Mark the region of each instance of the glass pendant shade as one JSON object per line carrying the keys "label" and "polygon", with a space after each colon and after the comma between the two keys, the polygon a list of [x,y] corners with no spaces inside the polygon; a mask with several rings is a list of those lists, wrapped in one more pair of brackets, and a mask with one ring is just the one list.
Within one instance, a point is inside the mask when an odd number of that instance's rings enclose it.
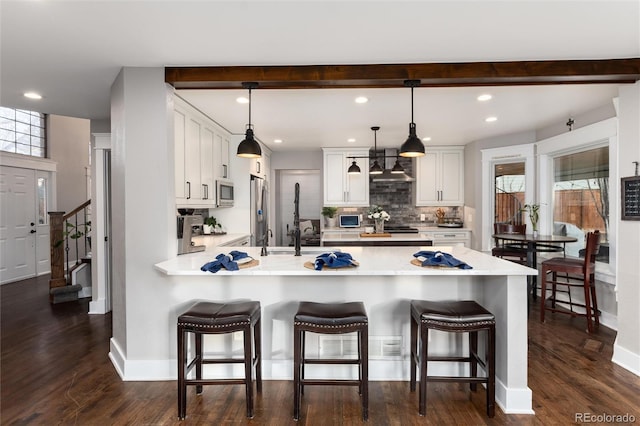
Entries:
{"label": "glass pendant shade", "polygon": [[354,161],[353,159],[352,164],[348,169],[348,174],[360,174],[361,172],[361,170],[359,166],[357,165],[355,159]]}
{"label": "glass pendant shade", "polygon": [[255,139],[253,130],[251,128],[247,128],[245,136],[245,139],[241,141],[238,147],[237,152],[237,157],[248,158],[261,158],[261,148],[259,144]]}
{"label": "glass pendant shade", "polygon": [[403,157],[417,157],[425,155],[425,149],[424,145],[421,140],[417,137],[416,132],[416,125],[412,122],[409,126],[409,135],[406,141],[401,146],[399,155]]}
{"label": "glass pendant shade", "polygon": [[375,160],[371,168],[370,169],[369,173],[373,175],[380,174],[382,174],[384,170],[379,164],[377,160]]}

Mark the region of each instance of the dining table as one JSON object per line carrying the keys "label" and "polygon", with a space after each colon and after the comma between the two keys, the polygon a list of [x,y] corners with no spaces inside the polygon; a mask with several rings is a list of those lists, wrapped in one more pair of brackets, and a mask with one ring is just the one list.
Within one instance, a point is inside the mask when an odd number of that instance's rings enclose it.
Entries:
{"label": "dining table", "polygon": [[[556,252],[560,252],[565,253],[565,244],[579,241],[576,237],[561,235],[521,234],[516,234],[511,233],[507,234],[493,234],[492,237],[497,240],[503,240],[505,244],[520,247],[526,251],[527,266],[537,270],[537,254],[541,252],[545,253]],[[528,276],[528,292],[531,293],[534,302],[537,298],[537,275]]]}

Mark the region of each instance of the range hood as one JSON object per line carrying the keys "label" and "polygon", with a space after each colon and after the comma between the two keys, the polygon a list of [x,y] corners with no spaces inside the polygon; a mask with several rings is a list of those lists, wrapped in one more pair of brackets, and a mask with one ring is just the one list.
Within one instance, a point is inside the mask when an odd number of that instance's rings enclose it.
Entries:
{"label": "range hood", "polygon": [[382,174],[372,176],[372,182],[413,182],[415,179],[405,173],[391,173],[391,169],[392,169],[396,161],[397,149],[385,149],[384,152],[384,170]]}

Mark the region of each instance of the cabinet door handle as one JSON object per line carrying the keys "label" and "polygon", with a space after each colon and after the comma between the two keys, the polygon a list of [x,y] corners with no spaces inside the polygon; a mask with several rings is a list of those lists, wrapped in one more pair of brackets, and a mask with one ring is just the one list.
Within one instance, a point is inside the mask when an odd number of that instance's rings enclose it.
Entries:
{"label": "cabinet door handle", "polygon": [[261,171],[261,163],[258,161],[256,161],[256,172],[259,174]]}
{"label": "cabinet door handle", "polygon": [[223,178],[228,178],[227,173],[227,166],[228,165],[224,164],[222,166],[223,170],[223,174],[222,172]]}
{"label": "cabinet door handle", "polygon": [[206,184],[202,184],[203,190],[203,199],[206,200],[208,199],[208,185]]}
{"label": "cabinet door handle", "polygon": [[191,183],[188,181],[186,181],[188,190],[186,199],[190,199],[191,197]]}
{"label": "cabinet door handle", "polygon": [[244,241],[240,244],[243,246],[248,245],[248,241]]}

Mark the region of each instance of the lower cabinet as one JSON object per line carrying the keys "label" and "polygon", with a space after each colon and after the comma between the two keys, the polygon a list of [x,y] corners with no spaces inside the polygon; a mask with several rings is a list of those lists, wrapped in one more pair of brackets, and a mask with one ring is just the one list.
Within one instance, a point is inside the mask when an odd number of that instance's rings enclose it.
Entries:
{"label": "lower cabinet", "polygon": [[228,241],[224,243],[219,245],[221,247],[242,246],[249,246],[250,242],[250,238],[249,236],[245,236],[234,240]]}
{"label": "lower cabinet", "polygon": [[431,231],[423,232],[423,236],[427,239],[433,240],[433,246],[460,246],[469,247],[471,246],[470,235],[470,231],[467,230],[463,231],[455,230],[457,231]]}

